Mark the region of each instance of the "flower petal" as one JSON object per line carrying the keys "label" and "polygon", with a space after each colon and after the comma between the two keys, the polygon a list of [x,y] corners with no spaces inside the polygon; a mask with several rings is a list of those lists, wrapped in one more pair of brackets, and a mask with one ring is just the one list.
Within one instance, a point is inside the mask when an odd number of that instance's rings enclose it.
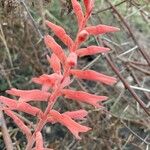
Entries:
{"label": "flower petal", "polygon": [[39,77],[36,77],[32,78],[32,81],[38,84],[45,85],[45,86],[54,87],[58,81],[59,82],[61,80],[62,76],[57,74],[58,73],[54,73],[50,75],[44,74]]}

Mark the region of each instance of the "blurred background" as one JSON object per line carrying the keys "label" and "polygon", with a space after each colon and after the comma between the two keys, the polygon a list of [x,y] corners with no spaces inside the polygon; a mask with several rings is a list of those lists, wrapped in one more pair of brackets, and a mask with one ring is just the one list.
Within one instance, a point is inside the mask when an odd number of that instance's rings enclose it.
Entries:
{"label": "blurred background", "polygon": [[[104,24],[114,26],[120,28],[120,32],[108,34],[96,37],[90,37],[83,47],[93,44],[98,45],[103,45],[112,49],[108,55],[99,55],[84,57],[79,60],[78,67],[87,69],[88,68],[116,77],[118,81],[116,85],[111,87],[87,81],[83,81],[75,79],[74,84],[75,89],[81,89],[88,92],[102,95],[106,95],[110,98],[104,104],[108,111],[96,110],[92,107],[83,104],[65,100],[61,97],[55,106],[56,109],[61,109],[62,112],[68,110],[75,110],[79,108],[84,108],[89,111],[89,117],[83,123],[93,128],[92,131],[82,135],[82,141],[76,141],[66,128],[58,124],[53,125],[47,124],[43,130],[43,134],[45,142],[45,146],[53,148],[56,150],[132,150],[150,150],[150,119],[146,113],[136,100],[139,99],[148,112],[150,107],[150,0],[95,0],[95,7],[89,22],[87,23],[90,25]],[[71,0],[1,0],[0,3],[0,95],[6,95],[4,91],[13,87],[21,89],[31,89],[39,87],[31,82],[32,77],[40,75],[44,73],[51,73],[52,71],[46,59],[46,55],[51,53],[46,48],[43,42],[43,37],[46,33],[52,35],[61,46],[67,51],[66,47],[55,36],[45,25],[44,22],[46,19],[63,27],[74,40],[77,30],[76,19],[72,10]],[[26,144],[26,140],[20,131],[10,118],[5,116],[8,129],[14,144],[17,150],[23,150]],[[2,135],[2,131],[0,129],[0,149],[4,150],[5,146]],[[24,115],[27,120],[34,122],[37,121],[30,116]],[[45,104],[33,104],[37,105],[45,110]],[[130,86],[126,88],[122,82]],[[118,73],[123,79],[119,80]],[[129,90],[135,91],[136,96]],[[119,72],[115,72],[114,66]],[[82,0],[80,1],[83,6]]]}

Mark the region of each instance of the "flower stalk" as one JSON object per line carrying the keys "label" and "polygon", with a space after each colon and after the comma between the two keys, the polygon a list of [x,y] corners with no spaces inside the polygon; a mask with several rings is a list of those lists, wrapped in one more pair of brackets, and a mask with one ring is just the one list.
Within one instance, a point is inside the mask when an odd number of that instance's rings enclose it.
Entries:
{"label": "flower stalk", "polygon": [[[108,48],[96,46],[93,45],[85,48],[79,48],[87,40],[90,35],[97,35],[106,33],[111,32],[115,32],[120,29],[113,27],[104,25],[90,26],[85,26],[91,14],[94,4],[94,0],[84,0],[85,12],[83,12],[80,3],[76,0],[71,0],[74,12],[76,16],[78,25],[78,31],[75,40],[70,37],[63,28],[48,21],[45,22],[46,24],[55,34],[68,48],[69,54],[67,55],[60,45],[56,42],[54,38],[49,35],[44,36],[44,40],[45,44],[52,53],[51,57],[47,55],[47,59],[54,73],[50,75],[44,74],[38,77],[33,77],[32,81],[42,86],[41,90],[36,89],[32,90],[20,90],[12,88],[11,90],[7,90],[8,94],[19,97],[18,101],[8,98],[0,96],[0,101],[2,104],[1,109],[10,117],[11,117],[25,135],[26,135],[28,142],[25,150],[29,150],[36,149],[34,150],[45,149],[42,136],[41,131],[46,123],[49,122],[53,124],[55,123],[59,123],[66,127],[77,139],[81,139],[79,133],[86,132],[92,129],[76,122],[76,120],[83,120],[87,115],[87,110],[79,110],[60,113],[56,110],[53,109],[53,107],[57,101],[60,96],[64,96],[68,99],[78,101],[92,105],[96,108],[103,107],[101,102],[108,98],[105,96],[101,96],[84,92],[85,91],[75,91],[70,88],[68,88],[71,83],[72,76],[82,79],[84,79],[102,83],[109,85],[116,83],[116,79],[112,77],[108,76],[92,70],[80,70],[76,69],[79,58],[85,56],[108,52]],[[21,119],[17,118],[13,112],[15,110],[22,111],[38,118],[38,121],[32,134],[31,131],[24,123]],[[40,109],[30,105],[30,101],[43,101],[47,102],[47,107],[43,113]],[[34,142],[37,145],[33,148]]]}

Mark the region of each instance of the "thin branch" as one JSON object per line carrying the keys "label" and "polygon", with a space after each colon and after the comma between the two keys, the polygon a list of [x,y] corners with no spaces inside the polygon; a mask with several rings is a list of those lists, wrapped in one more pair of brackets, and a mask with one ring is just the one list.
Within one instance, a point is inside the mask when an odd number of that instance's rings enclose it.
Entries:
{"label": "thin branch", "polygon": [[[109,7],[101,10],[95,11],[97,12],[92,13],[92,15],[95,15],[102,12],[112,9],[112,7]],[[125,0],[115,5],[114,6],[116,7],[122,4],[128,0]]]}
{"label": "thin branch", "polygon": [[[150,113],[143,102],[137,95],[134,91],[130,86],[128,83],[121,74],[118,70],[118,69],[111,60],[107,54],[104,54],[105,57],[108,63],[112,69],[116,74],[122,82],[124,85],[127,90],[128,88],[128,90],[135,99],[143,109],[148,116],[150,116]],[[96,40],[98,45],[99,45],[100,41],[100,40],[97,36]],[[106,46],[109,47],[106,43],[102,43]]]}
{"label": "thin branch", "polygon": [[13,144],[9,134],[8,131],[5,120],[3,114],[3,113],[0,109],[0,122],[1,120],[0,124],[3,137],[5,145],[7,150],[13,150]]}
{"label": "thin branch", "polygon": [[37,24],[31,14],[24,0],[20,0],[21,5],[22,4],[30,18],[32,22],[40,37],[40,40],[44,39],[43,38],[43,36],[37,25]]}
{"label": "thin branch", "polygon": [[114,12],[115,12],[122,22],[126,27],[128,30],[128,31],[132,38],[135,44],[138,46],[139,50],[149,65],[150,67],[150,57],[146,52],[141,46],[136,39],[136,38],[133,32],[130,27],[126,21],[123,17],[112,4],[109,0],[106,0],[112,8]]}
{"label": "thin branch", "polygon": [[10,64],[11,68],[13,68],[13,64],[11,56],[10,51],[8,47],[4,33],[2,27],[1,23],[0,26],[0,32],[1,30],[0,38],[2,41],[6,49],[6,50]]}

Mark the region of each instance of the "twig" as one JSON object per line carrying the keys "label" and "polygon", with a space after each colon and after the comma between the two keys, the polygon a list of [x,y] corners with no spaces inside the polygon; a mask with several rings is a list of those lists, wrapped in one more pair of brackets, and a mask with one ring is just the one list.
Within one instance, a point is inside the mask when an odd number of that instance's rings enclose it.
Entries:
{"label": "twig", "polygon": [[3,113],[0,109],[0,119],[1,123],[0,121],[1,124],[0,124],[3,137],[5,145],[7,150],[13,150],[13,143],[12,142],[9,134],[8,131],[5,120],[3,114]]}
{"label": "twig", "polygon": [[137,49],[138,47],[139,46],[134,46],[134,47],[130,49],[119,55],[116,57],[120,57],[129,53]]}
{"label": "twig", "polygon": [[1,23],[0,26],[0,32],[1,30],[0,38],[2,41],[6,49],[6,50],[10,64],[11,68],[13,68],[13,62],[12,61],[10,52],[8,47],[4,33],[2,27]]}
{"label": "twig", "polygon": [[141,90],[141,91],[150,92],[150,89],[148,89],[140,87],[134,86],[130,86],[132,89]]}
{"label": "twig", "polygon": [[[135,81],[135,84],[136,82],[139,87],[141,86],[141,85],[140,81],[139,81],[134,72],[129,66],[127,66],[129,71],[131,72],[131,75]],[[150,97],[149,94],[144,91],[144,93],[148,100],[149,99],[150,101]]]}
{"label": "twig", "polygon": [[40,40],[44,39],[43,38],[43,36],[36,23],[29,10],[24,0],[20,0],[20,2],[23,6],[28,14],[32,22],[40,37]]}
{"label": "twig", "polygon": [[[112,7],[110,7],[100,10],[97,11],[92,14],[93,15],[95,15],[102,12],[112,9]],[[116,7],[122,4],[128,0],[125,0],[115,5],[115,7]]]}
{"label": "twig", "polygon": [[129,67],[130,66],[135,69],[139,71],[148,75],[150,75],[150,71],[146,70],[143,69],[133,64],[129,63]]}
{"label": "twig", "polygon": [[132,38],[135,44],[138,46],[139,50],[149,65],[150,67],[150,57],[146,52],[141,46],[136,39],[136,38],[130,27],[127,23],[123,17],[112,4],[109,0],[106,0],[112,8],[114,12],[115,12],[122,22],[126,27],[128,30],[128,31]]}
{"label": "twig", "polygon": [[[130,86],[128,83],[120,73],[117,68],[110,59],[108,55],[106,54],[104,55],[108,63],[112,69],[116,74],[122,82],[124,85],[127,90],[128,88],[128,90],[135,99],[143,109],[148,116],[150,116],[150,113],[143,102],[137,95],[134,91]],[[97,43],[99,46],[100,40],[99,38],[96,38]],[[105,43],[102,44],[107,45],[105,46],[110,47]]]}
{"label": "twig", "polygon": [[150,143],[146,141],[146,140],[142,138],[134,132],[131,128],[126,125],[126,122],[125,124],[122,120],[121,122],[130,132],[144,143],[150,145]]}

